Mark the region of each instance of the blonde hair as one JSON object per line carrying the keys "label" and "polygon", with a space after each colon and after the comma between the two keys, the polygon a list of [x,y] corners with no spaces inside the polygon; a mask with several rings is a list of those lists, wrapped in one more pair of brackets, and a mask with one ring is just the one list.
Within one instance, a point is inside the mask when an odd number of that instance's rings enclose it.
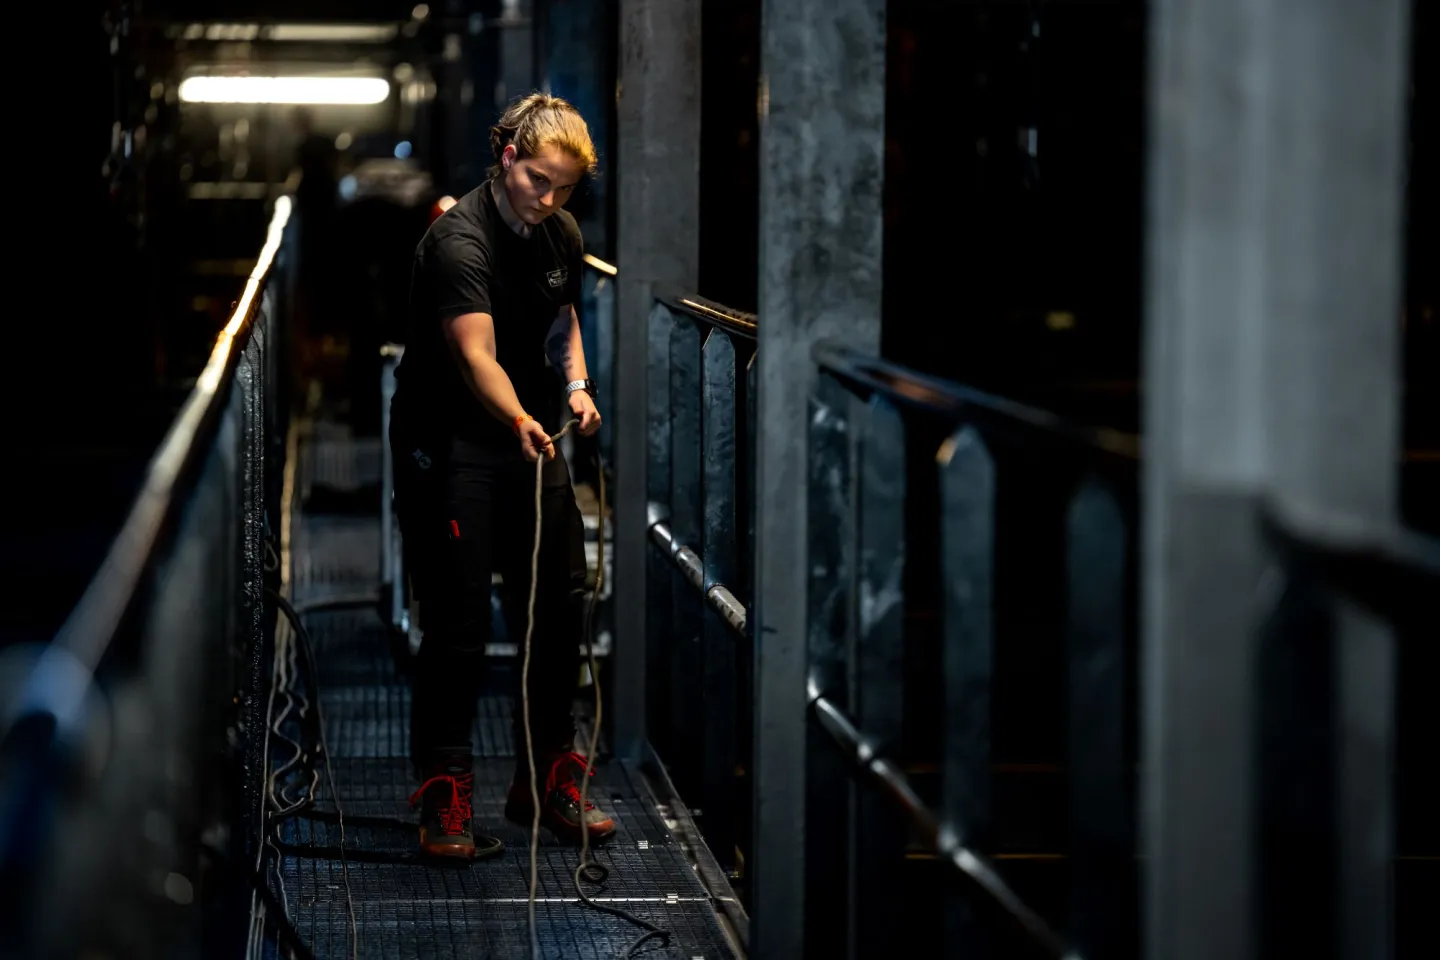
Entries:
{"label": "blonde hair", "polygon": [[568,154],[583,165],[587,174],[594,174],[597,164],[596,152],[585,121],[576,108],[566,100],[543,93],[537,92],[513,100],[490,131],[491,146],[496,161],[489,173],[494,178],[502,173],[501,157],[506,146],[514,144],[521,159],[531,157],[549,147],[555,147]]}

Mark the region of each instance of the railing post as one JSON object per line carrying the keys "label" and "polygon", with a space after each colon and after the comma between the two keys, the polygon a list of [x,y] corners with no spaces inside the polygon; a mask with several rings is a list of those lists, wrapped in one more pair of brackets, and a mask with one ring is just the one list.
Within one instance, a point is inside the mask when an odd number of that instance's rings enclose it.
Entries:
{"label": "railing post", "polygon": [[[678,694],[673,690],[671,664],[674,655],[672,595],[676,575],[673,564],[650,546],[648,509],[655,507],[669,520],[672,479],[672,422],[670,414],[672,313],[662,304],[654,303],[649,311],[646,370],[648,406],[645,433],[647,501],[644,574],[647,580],[643,594],[647,607],[643,621],[646,630],[644,662],[617,658],[617,689],[623,679],[624,697],[635,693],[634,684],[645,684],[642,695],[647,705],[644,728],[662,756],[674,757],[676,740],[671,721],[672,706]],[[617,581],[616,612],[617,643],[623,625],[620,586]],[[617,556],[616,577],[622,577]],[[625,531],[617,528],[617,538]]]}
{"label": "railing post", "polygon": [[382,483],[380,537],[381,541],[381,586],[385,593],[383,602],[387,610],[387,625],[391,630],[408,633],[410,624],[405,594],[405,572],[403,567],[399,526],[394,513],[393,501],[395,482],[389,436],[391,403],[396,387],[395,371],[404,347],[388,343],[381,347],[381,459]]}
{"label": "railing post", "polygon": [[[958,841],[973,849],[986,850],[991,828],[992,752],[991,720],[994,647],[992,612],[994,592],[995,464],[977,429],[964,427],[943,442],[939,455],[941,512],[943,717],[942,828],[956,831]],[[990,933],[967,894],[954,889],[947,897],[946,936],[960,956],[980,960],[990,954]]]}
{"label": "railing post", "polygon": [[1084,956],[1120,958],[1137,956],[1133,831],[1134,816],[1127,644],[1127,612],[1133,605],[1128,585],[1129,532],[1117,496],[1096,477],[1085,478],[1071,501],[1067,519],[1067,609],[1071,895],[1071,935]]}
{"label": "railing post", "polygon": [[[699,541],[704,524],[701,489],[702,476],[701,333],[695,320],[672,311],[670,315],[670,354],[667,414],[670,421],[670,484],[667,498],[672,534],[677,542],[692,548]],[[702,639],[705,600],[673,563],[666,563],[670,586],[672,617],[669,634],[672,750],[662,756],[675,777],[676,785],[683,795],[702,795],[703,765],[692,746],[703,742],[705,712]],[[709,710],[722,709],[722,704],[708,704]],[[704,826],[703,807],[697,815]]]}
{"label": "railing post", "polygon": [[609,467],[613,455],[615,426],[612,422],[614,414],[615,284],[608,276],[596,276],[593,282],[591,301],[593,308],[591,320],[595,353],[593,361],[588,353],[586,358],[595,365],[592,377],[596,383],[602,421],[597,437],[598,446],[604,462]]}
{"label": "railing post", "polygon": [[1397,668],[1396,631],[1353,602],[1341,601],[1336,607],[1336,711],[1339,734],[1334,761],[1337,816],[1340,837],[1336,868],[1342,901],[1340,931],[1342,960],[1358,960],[1392,951],[1397,941],[1394,922],[1395,774]]}
{"label": "railing post", "polygon": [[[858,621],[849,662],[854,721],[877,752],[887,755],[898,765],[903,764],[902,743],[906,663],[905,624],[906,494],[907,490],[906,427],[896,408],[877,398],[865,403],[856,397],[850,402],[858,455],[856,470],[858,504],[857,603]],[[893,947],[893,918],[902,915],[901,869],[908,830],[881,793],[857,782],[852,784],[854,847],[851,876],[851,956],[857,959],[880,956]]]}
{"label": "railing post", "polygon": [[625,171],[618,184],[618,284],[614,386],[615,501],[615,749],[619,755],[639,760],[646,742],[648,641],[653,635],[645,620],[659,605],[646,602],[647,569],[656,558],[649,544],[648,513],[651,488],[646,478],[648,418],[647,327],[658,286],[693,288],[698,278],[699,240],[700,66],[700,0],[620,0],[619,63],[617,82],[617,169]]}
{"label": "railing post", "polygon": [[[758,353],[752,353],[745,372],[746,394],[745,408],[747,469],[745,478],[746,538],[742,561],[745,569],[745,602],[753,608],[757,592],[755,576],[756,519],[758,512],[756,474],[760,441],[758,436],[756,420]],[[752,641],[754,637],[754,618],[749,622]]]}
{"label": "railing post", "polygon": [[[736,434],[736,349],[729,335],[720,329],[711,329],[703,345],[701,399],[704,466],[701,545],[705,591],[718,584],[736,590],[736,486],[737,453]],[[704,759],[701,825],[708,843],[720,864],[728,869],[735,863],[735,826],[736,786],[737,638],[727,623],[712,610],[703,610],[702,655],[704,666]]]}
{"label": "railing post", "polygon": [[832,336],[863,350],[878,350],[881,309],[886,24],[884,0],[764,0],[761,17],[760,157],[758,323],[758,444],[754,616],[755,721],[753,725],[754,841],[752,956],[757,960],[792,960],[805,956],[804,746],[806,735],[806,631],[803,598],[806,587],[806,450],[802,441],[815,372],[810,350],[818,340]]}
{"label": "railing post", "polygon": [[[832,378],[820,373],[808,416],[807,575],[806,609],[809,687],[847,712],[851,706],[847,663],[853,649],[857,598],[857,500],[854,488],[856,450],[848,424],[851,395]],[[837,909],[848,902],[853,849],[851,779],[848,766],[829,734],[810,718],[805,737],[805,905],[804,930],[807,955],[817,957],[845,957],[850,940],[848,925],[839,921]]]}
{"label": "railing post", "polygon": [[1257,884],[1263,909],[1259,918],[1260,956],[1267,957],[1296,951],[1307,956],[1339,958],[1337,901],[1340,879],[1334,867],[1337,853],[1334,796],[1334,657],[1336,646],[1328,604],[1319,583],[1308,577],[1290,577],[1271,567],[1258,600],[1271,605],[1256,634],[1260,645],[1257,656]]}

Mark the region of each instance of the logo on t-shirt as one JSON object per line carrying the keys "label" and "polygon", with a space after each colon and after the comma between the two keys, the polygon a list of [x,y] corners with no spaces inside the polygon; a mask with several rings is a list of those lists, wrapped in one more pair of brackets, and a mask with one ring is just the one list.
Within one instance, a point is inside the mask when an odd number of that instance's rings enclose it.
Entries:
{"label": "logo on t-shirt", "polygon": [[564,286],[568,278],[568,271],[564,267],[547,272],[547,279],[551,288],[558,288]]}

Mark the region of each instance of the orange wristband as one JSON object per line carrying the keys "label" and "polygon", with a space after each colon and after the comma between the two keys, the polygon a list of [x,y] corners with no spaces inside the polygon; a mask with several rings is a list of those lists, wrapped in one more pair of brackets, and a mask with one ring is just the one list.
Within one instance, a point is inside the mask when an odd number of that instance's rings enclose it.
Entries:
{"label": "orange wristband", "polygon": [[515,418],[512,429],[518,438],[519,434],[519,430],[520,424],[528,420],[532,420],[534,418],[527,413],[523,413]]}

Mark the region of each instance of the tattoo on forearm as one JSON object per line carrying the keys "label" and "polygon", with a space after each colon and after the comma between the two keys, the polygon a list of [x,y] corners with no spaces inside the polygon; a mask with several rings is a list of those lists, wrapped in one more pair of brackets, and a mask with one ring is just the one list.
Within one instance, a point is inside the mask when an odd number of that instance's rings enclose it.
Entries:
{"label": "tattoo on forearm", "polygon": [[563,371],[568,369],[572,361],[570,353],[570,338],[568,330],[558,330],[551,333],[546,342],[546,353],[555,367]]}

